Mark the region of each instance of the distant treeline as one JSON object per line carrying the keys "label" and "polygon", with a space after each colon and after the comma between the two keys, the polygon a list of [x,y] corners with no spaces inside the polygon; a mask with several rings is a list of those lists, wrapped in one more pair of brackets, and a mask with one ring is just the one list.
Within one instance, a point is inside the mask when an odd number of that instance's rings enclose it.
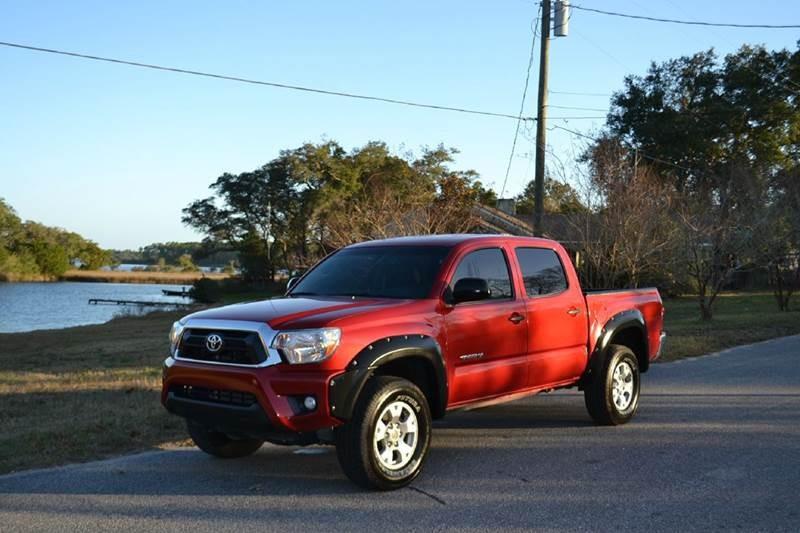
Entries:
{"label": "distant treeline", "polygon": [[234,267],[238,266],[238,252],[234,251],[214,250],[198,242],[167,242],[163,243],[155,243],[142,247],[137,250],[110,250],[113,264],[139,264],[159,266],[171,265],[178,266],[187,266],[187,260],[194,265],[206,267],[216,267],[223,266]]}
{"label": "distant treeline", "polygon": [[4,200],[0,198],[0,280],[8,281],[38,279],[54,279],[64,274],[66,270],[72,267],[87,269],[95,269],[110,262],[111,258],[110,254],[91,241],[76,233],[30,221],[22,221],[13,208]]}

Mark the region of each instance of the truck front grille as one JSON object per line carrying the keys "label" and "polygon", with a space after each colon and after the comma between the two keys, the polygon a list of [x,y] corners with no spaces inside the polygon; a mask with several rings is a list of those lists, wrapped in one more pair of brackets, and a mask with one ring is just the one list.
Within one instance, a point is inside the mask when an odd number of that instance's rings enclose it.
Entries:
{"label": "truck front grille", "polygon": [[[253,331],[219,330],[190,328],[185,331],[182,337],[179,349],[179,357],[181,358],[220,363],[257,365],[267,360],[267,354],[258,333]],[[215,352],[208,347],[215,345],[208,341],[210,336],[218,336],[221,340],[221,344]]]}
{"label": "truck front grille", "polygon": [[177,385],[171,387],[170,390],[175,396],[183,398],[227,405],[231,405],[247,407],[256,403],[257,399],[252,393],[237,391],[205,388],[188,385]]}

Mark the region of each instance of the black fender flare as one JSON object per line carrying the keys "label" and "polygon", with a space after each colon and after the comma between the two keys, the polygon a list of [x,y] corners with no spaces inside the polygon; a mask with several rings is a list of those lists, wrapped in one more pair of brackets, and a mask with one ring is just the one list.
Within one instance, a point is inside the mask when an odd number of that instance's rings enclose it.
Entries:
{"label": "black fender flare", "polygon": [[360,351],[347,366],[346,371],[330,380],[328,397],[330,414],[342,420],[350,420],[357,400],[365,384],[376,372],[383,365],[406,358],[422,358],[432,366],[434,373],[434,391],[429,391],[436,405],[430,405],[432,417],[437,418],[443,416],[446,409],[448,393],[448,385],[445,362],[439,344],[429,335],[410,334],[382,338],[375,341]]}
{"label": "black fender flare", "polygon": [[642,313],[637,309],[633,309],[624,311],[615,315],[610,319],[606,323],[600,333],[589,363],[586,377],[591,374],[599,372],[605,359],[607,352],[612,340],[620,333],[629,329],[636,329],[641,333],[643,341],[644,361],[640,369],[644,373],[647,369],[647,365],[649,362],[649,345],[646,322]]}

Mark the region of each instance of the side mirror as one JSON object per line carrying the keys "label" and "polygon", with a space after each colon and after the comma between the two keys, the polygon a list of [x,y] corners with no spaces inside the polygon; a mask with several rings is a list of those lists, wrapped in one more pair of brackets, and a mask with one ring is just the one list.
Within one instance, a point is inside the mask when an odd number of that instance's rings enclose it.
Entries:
{"label": "side mirror", "polygon": [[296,285],[300,278],[298,277],[291,277],[288,281],[286,287],[286,291],[288,292],[289,291]]}
{"label": "side mirror", "polygon": [[461,278],[455,285],[453,292],[453,300],[454,304],[466,302],[483,300],[490,298],[491,294],[487,280],[479,278]]}

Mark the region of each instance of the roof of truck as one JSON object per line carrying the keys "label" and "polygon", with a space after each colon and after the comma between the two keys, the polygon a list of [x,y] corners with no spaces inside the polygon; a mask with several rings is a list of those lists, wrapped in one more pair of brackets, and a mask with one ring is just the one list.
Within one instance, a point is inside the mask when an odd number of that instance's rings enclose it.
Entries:
{"label": "roof of truck", "polygon": [[420,246],[454,246],[465,242],[482,241],[508,240],[516,242],[527,242],[531,244],[537,243],[541,244],[554,242],[552,240],[530,237],[521,237],[505,234],[441,234],[439,235],[431,235],[409,236],[367,241],[362,242],[351,245],[348,247],[375,246],[389,246],[394,245],[409,246],[413,245]]}

